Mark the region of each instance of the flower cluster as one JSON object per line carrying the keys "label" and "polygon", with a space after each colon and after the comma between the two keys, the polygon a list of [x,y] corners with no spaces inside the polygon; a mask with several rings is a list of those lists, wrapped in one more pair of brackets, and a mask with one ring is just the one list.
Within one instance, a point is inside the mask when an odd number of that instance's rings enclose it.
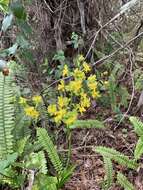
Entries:
{"label": "flower cluster", "polygon": [[78,55],[75,61],[75,69],[74,67],[72,71],[67,67],[69,66],[65,64],[62,72],[62,76],[65,77],[69,76],[71,78],[67,81],[66,81],[62,78],[57,87],[59,95],[57,99],[56,103],[48,105],[48,112],[53,118],[55,122],[59,124],[62,122],[67,126],[71,125],[72,124],[76,121],[79,114],[83,114],[90,107],[91,103],[91,98],[96,98],[100,97],[100,96],[98,88],[98,83],[96,77],[96,75],[89,75],[89,74],[91,70],[91,66],[86,62],[84,57],[82,56],[84,55]]}
{"label": "flower cluster", "polygon": [[[38,118],[40,114],[38,110],[37,112],[37,109],[38,105],[42,103],[42,99],[41,96],[37,95],[35,96],[33,96],[32,99],[29,100],[25,98],[21,97],[20,96],[19,103],[23,108],[25,115],[33,119],[37,119]],[[32,103],[34,105],[29,105]]]}

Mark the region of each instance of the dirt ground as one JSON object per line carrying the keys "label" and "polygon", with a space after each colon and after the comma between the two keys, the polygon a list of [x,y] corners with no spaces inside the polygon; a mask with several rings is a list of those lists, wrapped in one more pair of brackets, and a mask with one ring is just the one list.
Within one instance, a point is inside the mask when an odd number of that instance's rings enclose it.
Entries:
{"label": "dirt ground", "polygon": [[[72,145],[73,149],[72,150],[72,163],[77,164],[77,167],[69,183],[66,185],[64,190],[100,190],[104,177],[104,171],[103,160],[101,156],[95,153],[92,149],[96,146],[101,145],[114,148],[119,151],[129,156],[133,155],[134,146],[137,138],[130,123],[125,125],[124,123],[117,128],[117,123],[113,122],[109,117],[106,122],[106,128],[102,130],[93,129],[89,130],[76,130],[73,132]],[[132,183],[136,186],[137,190],[143,190],[143,184],[141,179],[143,174],[143,172],[140,170],[136,172],[120,166],[116,163],[114,163],[114,168],[115,172],[119,171],[124,173]],[[114,184],[110,190],[122,190],[122,188]]]}

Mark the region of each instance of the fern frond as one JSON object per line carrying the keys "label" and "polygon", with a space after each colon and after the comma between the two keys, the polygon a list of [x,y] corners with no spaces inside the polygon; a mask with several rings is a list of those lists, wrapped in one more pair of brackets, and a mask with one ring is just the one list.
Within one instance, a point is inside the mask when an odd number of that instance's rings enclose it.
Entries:
{"label": "fern frond", "polygon": [[126,156],[115,150],[111,148],[107,148],[102,146],[99,146],[95,148],[94,151],[97,151],[95,152],[99,153],[104,157],[106,157],[117,162],[117,163],[129,168],[133,169],[137,169],[138,165],[135,160],[130,159]]}
{"label": "fern frond", "polygon": [[29,139],[29,136],[23,138],[22,139],[17,141],[15,146],[14,149],[16,151],[16,153],[17,151],[20,156],[24,151],[26,144]]}
{"label": "fern frond", "polygon": [[12,132],[14,124],[14,103],[12,103],[13,96],[13,92],[11,89],[11,84],[12,80],[10,76],[6,77],[2,76],[2,74],[0,74],[0,158],[2,158],[9,154],[13,152],[13,137]]}
{"label": "fern frond", "polygon": [[6,168],[13,163],[14,163],[18,156],[18,154],[16,153],[11,154],[7,155],[5,160],[0,160],[0,172],[2,175],[5,170],[5,168]]}
{"label": "fern frond", "polygon": [[140,137],[136,145],[134,152],[134,156],[136,160],[140,159],[140,158],[143,153],[143,138]]}
{"label": "fern frond", "polygon": [[68,127],[71,129],[80,128],[104,128],[104,124],[100,121],[96,120],[79,120],[75,121],[76,122],[72,125]]}
{"label": "fern frond", "polygon": [[49,157],[55,169],[58,173],[61,173],[63,171],[63,167],[60,159],[56,149],[47,132],[44,128],[38,128],[37,130],[37,134],[39,143],[43,146],[44,150],[47,151]]}
{"label": "fern frond", "polygon": [[129,118],[131,123],[132,123],[136,133],[137,133],[138,136],[143,137],[143,122],[141,122],[137,117],[133,117],[133,116]]}
{"label": "fern frond", "polygon": [[21,109],[17,109],[19,110],[16,110],[16,116],[15,121],[14,128],[12,132],[12,133],[14,137],[15,142],[18,142],[16,141],[26,137],[31,135],[31,129],[29,127],[31,124],[30,119],[29,121],[26,117],[25,119],[25,116],[21,114]]}
{"label": "fern frond", "polygon": [[113,178],[113,167],[111,159],[107,158],[108,157],[103,157],[105,170],[106,175],[105,176],[104,190],[105,190],[105,187],[107,190],[112,186]]}
{"label": "fern frond", "polygon": [[117,182],[126,190],[135,190],[135,187],[130,183],[132,182],[129,182],[127,178],[126,179],[126,175],[125,177],[122,173],[118,172],[117,177]]}
{"label": "fern frond", "polygon": [[38,153],[31,153],[29,156],[27,161],[26,162],[26,168],[33,169],[33,168],[35,169],[39,169],[39,172],[45,174],[47,174],[47,162],[43,151],[39,151]]}

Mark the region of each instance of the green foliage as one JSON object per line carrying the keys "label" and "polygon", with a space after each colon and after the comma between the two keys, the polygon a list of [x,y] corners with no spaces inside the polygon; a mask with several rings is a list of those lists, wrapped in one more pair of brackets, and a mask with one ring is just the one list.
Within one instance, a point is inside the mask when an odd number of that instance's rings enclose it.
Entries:
{"label": "green foliage", "polygon": [[58,174],[59,172],[59,174],[63,171],[63,167],[60,159],[57,153],[57,151],[47,132],[46,130],[42,128],[38,128],[37,131],[38,139],[39,143],[43,146],[44,150],[47,151],[49,157],[54,167]]}
{"label": "green foliage", "polygon": [[74,32],[72,32],[71,39],[73,45],[75,49],[77,49],[79,45],[79,38],[78,34],[77,34]]}
{"label": "green foliage", "polygon": [[136,133],[137,133],[138,136],[143,137],[143,123],[136,117],[131,117],[129,118],[131,123],[132,123]]}
{"label": "green foliage", "polygon": [[28,160],[26,162],[26,168],[30,169],[34,169],[32,168],[39,170],[39,173],[47,174],[47,162],[43,151],[40,151],[36,153],[32,152],[28,157]]}
{"label": "green foliage", "polygon": [[143,122],[138,119],[139,118],[134,117],[130,117],[130,122],[132,123],[135,130],[135,131],[139,137],[139,139],[136,145],[134,152],[134,156],[136,160],[140,159],[143,153]]}
{"label": "green foliage", "polygon": [[[95,151],[103,156],[105,169],[106,171],[106,176],[110,176],[108,178],[106,177],[110,183],[107,183],[111,185],[111,177],[113,174],[112,169],[111,165],[112,166],[111,160],[115,161],[119,164],[126,167],[137,170],[141,163],[137,163],[137,159],[138,161],[141,157],[143,153],[143,124],[138,118],[134,117],[129,117],[131,123],[132,123],[135,130],[135,131],[139,137],[139,139],[136,145],[134,152],[134,159],[130,159],[126,156],[122,154],[114,149],[101,146],[96,147],[94,150]],[[123,174],[118,172],[117,177],[117,182],[126,190],[134,190],[135,188],[133,186]]]}
{"label": "green foliage", "polygon": [[6,158],[1,160],[0,161],[0,174],[4,174],[5,172],[5,168],[9,167],[10,165],[14,163],[18,156],[18,154],[16,153],[12,153],[14,154],[7,154]]}
{"label": "green foliage", "polygon": [[9,77],[5,77],[0,74],[0,122],[0,158],[2,158],[6,156],[8,154],[13,152],[13,137],[12,132],[14,124],[14,109],[13,96],[14,98],[13,92],[11,88],[11,85],[12,79],[9,75]]}
{"label": "green foliage", "polygon": [[70,129],[83,128],[100,128],[98,129],[103,128],[104,128],[104,126],[103,122],[96,120],[77,120],[72,124],[74,125],[69,126]]}
{"label": "green foliage", "polygon": [[10,7],[12,12],[16,18],[22,20],[26,20],[27,15],[25,9],[22,4],[18,1],[14,2],[13,2]]}
{"label": "green foliage", "polygon": [[70,166],[66,168],[65,168],[61,174],[58,179],[58,184],[57,185],[58,189],[60,189],[64,186],[67,181],[69,181],[69,180],[71,177],[75,169],[75,166]]}
{"label": "green foliage", "polygon": [[4,32],[10,27],[13,19],[13,15],[11,14],[8,15],[3,19],[2,26],[1,30]]}
{"label": "green foliage", "polygon": [[4,12],[5,14],[8,10],[9,0],[0,0],[0,10]]}
{"label": "green foliage", "polygon": [[135,190],[135,188],[128,180],[122,173],[118,172],[117,177],[117,182],[126,190]]}
{"label": "green foliage", "polygon": [[116,161],[117,163],[132,169],[137,169],[138,165],[135,161],[130,159],[126,156],[115,150],[111,148],[101,147],[103,146],[99,146],[95,148],[95,150],[98,154],[99,153],[104,157],[110,158],[112,160]]}
{"label": "green foliage", "polygon": [[111,187],[113,180],[113,167],[111,159],[108,158],[104,156],[104,158],[103,156],[105,170],[106,174],[104,180],[103,186],[102,189],[106,190],[107,188],[107,190]]}
{"label": "green foliage", "polygon": [[64,52],[61,50],[60,50],[54,55],[53,60],[57,60],[62,62],[66,60],[65,59]]}
{"label": "green foliage", "polygon": [[42,189],[47,190],[57,190],[57,185],[58,181],[56,177],[49,176],[41,174],[39,174],[36,176],[36,180],[34,185],[32,189],[33,190],[38,190],[36,189],[40,190],[44,190]]}
{"label": "green foliage", "polygon": [[136,145],[134,152],[134,157],[136,160],[140,159],[143,153],[143,138],[141,137],[140,137]]}

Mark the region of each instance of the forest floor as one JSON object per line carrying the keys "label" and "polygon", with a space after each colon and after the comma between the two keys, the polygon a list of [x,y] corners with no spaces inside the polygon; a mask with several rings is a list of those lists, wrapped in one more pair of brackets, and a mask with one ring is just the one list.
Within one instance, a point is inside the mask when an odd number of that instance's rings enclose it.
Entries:
{"label": "forest floor", "polygon": [[[137,138],[130,123],[128,122],[117,127],[118,123],[113,121],[109,111],[108,113],[109,117],[106,120],[106,129],[100,130],[95,129],[87,130],[74,130],[72,137],[72,163],[77,164],[77,167],[70,182],[67,184],[64,190],[100,190],[104,178],[105,172],[103,164],[103,160],[102,157],[95,153],[92,149],[96,146],[101,145],[114,148],[119,151],[130,157],[133,155],[133,151]],[[143,185],[141,182],[142,172],[137,173],[131,170],[125,168],[114,163],[114,168],[116,172],[119,171],[123,172],[133,184],[135,184],[138,190],[143,190]],[[122,188],[114,184],[110,190],[122,190]],[[92,113],[89,117],[95,117],[96,113]]]}

